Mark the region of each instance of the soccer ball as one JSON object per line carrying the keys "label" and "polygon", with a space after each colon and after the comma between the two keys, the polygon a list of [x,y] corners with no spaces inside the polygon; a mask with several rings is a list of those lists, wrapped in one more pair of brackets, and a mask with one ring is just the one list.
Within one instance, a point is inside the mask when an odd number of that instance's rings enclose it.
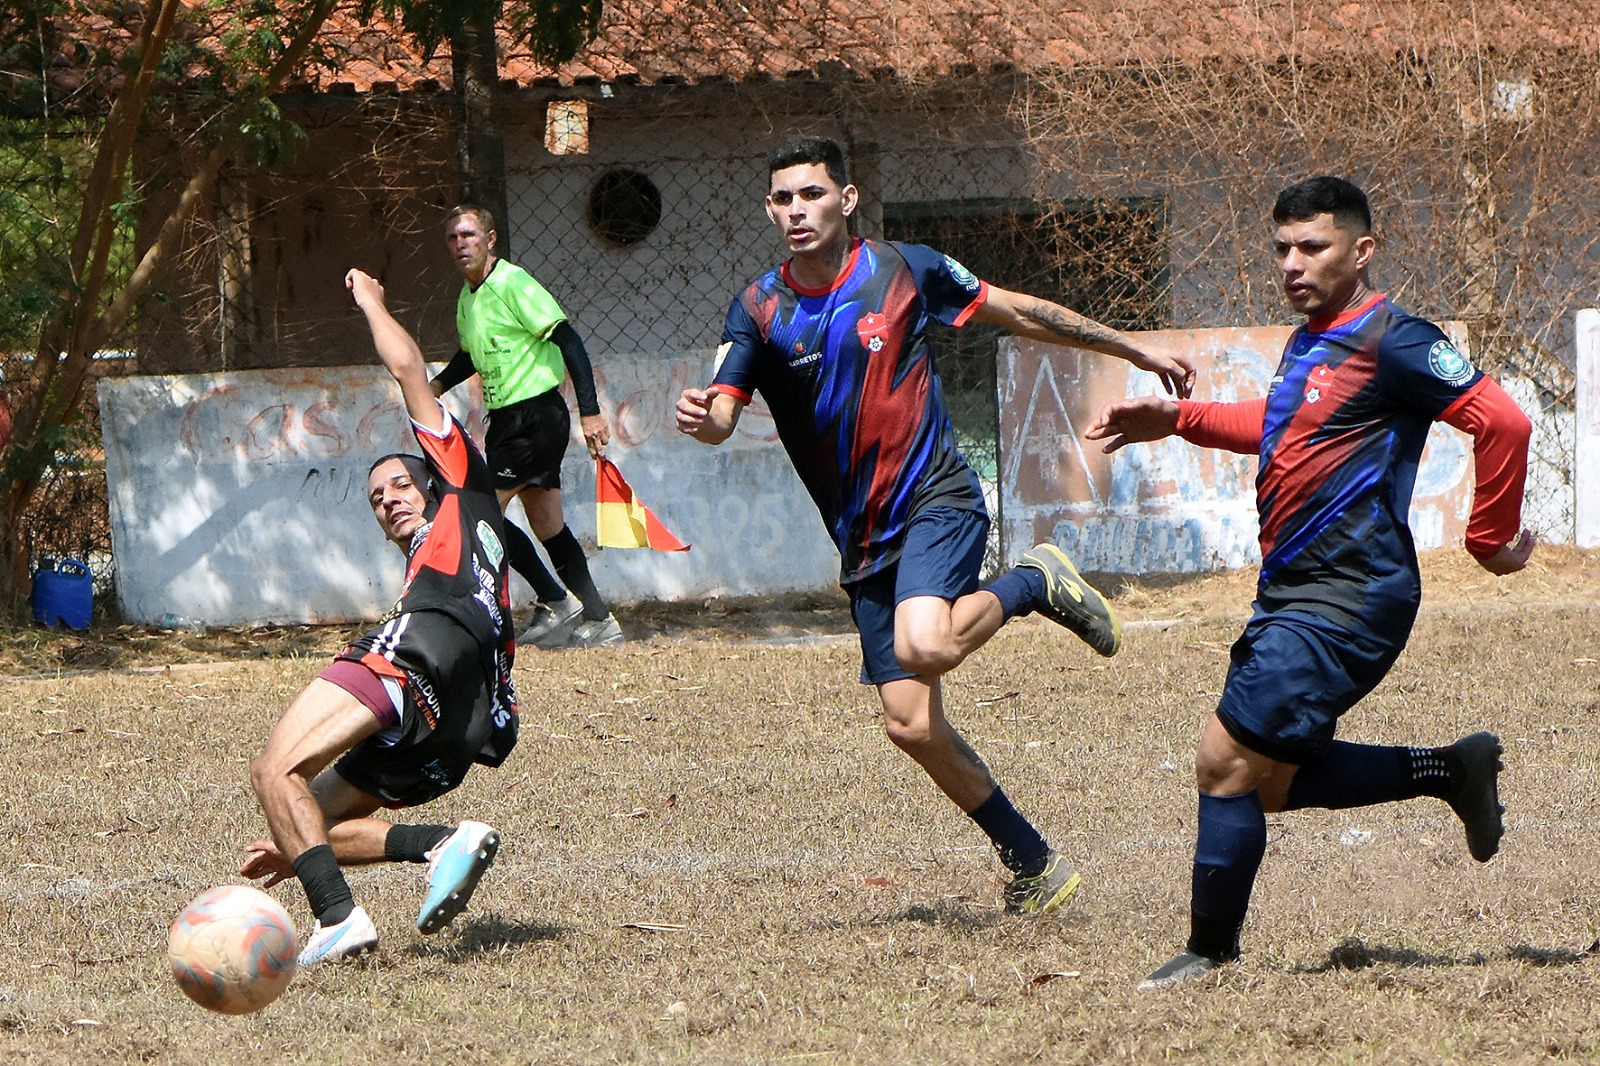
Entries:
{"label": "soccer ball", "polygon": [[227,1014],[242,1014],[260,1010],[279,997],[293,976],[297,965],[297,935],[287,911],[274,899],[252,886],[234,885],[213,888],[199,895],[178,914],[169,931],[168,956],[173,976],[184,993],[204,1008]]}

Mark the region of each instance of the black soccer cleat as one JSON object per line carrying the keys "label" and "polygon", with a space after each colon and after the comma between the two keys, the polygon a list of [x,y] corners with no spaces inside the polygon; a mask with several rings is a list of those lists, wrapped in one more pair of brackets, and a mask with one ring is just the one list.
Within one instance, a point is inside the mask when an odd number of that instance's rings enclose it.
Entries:
{"label": "black soccer cleat", "polygon": [[1470,855],[1481,864],[1487,862],[1497,853],[1504,830],[1502,818],[1505,809],[1498,799],[1497,776],[1505,768],[1502,759],[1503,749],[1498,736],[1488,732],[1478,732],[1463,738],[1441,750],[1450,774],[1450,788],[1444,797],[1464,825]]}

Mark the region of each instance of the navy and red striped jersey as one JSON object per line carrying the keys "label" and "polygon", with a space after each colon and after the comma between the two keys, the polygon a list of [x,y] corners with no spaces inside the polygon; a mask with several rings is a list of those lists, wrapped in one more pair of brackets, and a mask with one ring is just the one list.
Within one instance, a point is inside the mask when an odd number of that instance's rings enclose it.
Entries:
{"label": "navy and red striped jersey", "polygon": [[[1262,557],[1259,599],[1269,609],[1294,606],[1317,611],[1380,637],[1405,637],[1420,601],[1421,589],[1415,549],[1407,520],[1418,465],[1432,422],[1442,419],[1457,425],[1456,413],[1478,396],[1514,413],[1501,424],[1527,423],[1514,404],[1458,351],[1435,324],[1404,313],[1378,294],[1365,304],[1325,322],[1309,322],[1290,336],[1265,402],[1261,425],[1257,487]],[[1514,535],[1521,510],[1522,480],[1510,469],[1502,472],[1509,486],[1494,499],[1478,499],[1479,509],[1500,528],[1500,545]],[[1489,446],[1515,459],[1515,434],[1502,430]],[[1486,470],[1479,469],[1477,494],[1482,496]],[[1527,437],[1524,431],[1520,443],[1524,471]]]}
{"label": "navy and red striped jersey", "polygon": [[815,291],[796,284],[784,263],[750,284],[730,306],[723,335],[724,349],[714,380],[720,391],[748,402],[758,390],[771,411],[779,437],[829,529],[842,558],[841,584],[849,585],[896,563],[910,517],[935,504],[979,511],[983,506],[977,476],[958,451],[926,334],[933,321],[959,327],[983,304],[988,287],[955,261],[927,247],[857,239],[845,269],[829,288]]}

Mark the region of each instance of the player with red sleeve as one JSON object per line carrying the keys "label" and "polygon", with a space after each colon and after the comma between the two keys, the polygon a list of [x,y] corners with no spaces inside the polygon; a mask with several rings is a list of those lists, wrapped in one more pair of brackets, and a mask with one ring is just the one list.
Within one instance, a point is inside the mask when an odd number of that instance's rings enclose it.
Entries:
{"label": "player with red sleeve", "polygon": [[1313,807],[1341,809],[1429,796],[1446,800],[1464,824],[1469,851],[1481,863],[1495,856],[1503,830],[1497,783],[1502,747],[1494,734],[1479,731],[1445,747],[1361,745],[1333,739],[1338,719],[1380,682],[1405,646],[1420,602],[1420,575],[1407,517],[1417,468],[1431,422],[1443,421],[1473,435],[1477,476],[1466,548],[1491,574],[1510,574],[1527,564],[1535,538],[1519,524],[1531,423],[1504,391],[1465,359],[1434,324],[1403,313],[1370,286],[1367,269],[1376,247],[1367,197],[1342,178],[1320,177],[1287,188],[1275,203],[1273,248],[1286,299],[1307,321],[1291,336],[1265,399],[1226,404],[1144,397],[1111,404],[1085,435],[1106,442],[1105,451],[1176,434],[1198,445],[1261,455],[1257,486],[1262,564],[1253,616],[1235,645],[1220,704],[1202,732],[1196,762],[1200,812],[1192,878],[1191,930],[1186,949],[1150,975],[1140,988],[1162,987],[1202,975],[1239,955],[1239,936],[1266,841],[1266,813]]}

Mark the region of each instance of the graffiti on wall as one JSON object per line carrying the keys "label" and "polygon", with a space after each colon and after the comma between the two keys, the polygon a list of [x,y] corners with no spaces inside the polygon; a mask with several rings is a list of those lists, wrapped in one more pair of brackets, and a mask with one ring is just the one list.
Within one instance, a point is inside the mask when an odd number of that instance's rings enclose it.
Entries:
{"label": "graffiti on wall", "polygon": [[[417,450],[408,417],[392,380],[375,366],[106,379],[100,386],[119,598],[129,618],[152,621],[171,614],[215,624],[340,621],[377,617],[387,607],[400,580],[400,555],[385,550],[364,497],[370,463],[385,452]],[[607,452],[654,511],[696,549],[681,556],[607,550],[592,562],[597,582],[614,601],[823,588],[837,577],[837,560],[807,495],[788,465],[765,407],[747,407],[735,437],[714,449],[678,434],[673,411],[681,388],[710,381],[711,352],[666,356],[609,357],[596,368],[597,389],[614,437]],[[594,470],[575,420],[563,468],[564,511],[575,534],[593,547]],[[449,393],[445,404],[481,444],[486,423],[476,382]],[[512,521],[525,521],[513,505]]]}
{"label": "graffiti on wall", "polygon": [[[1260,561],[1255,497],[1256,457],[1193,446],[1177,438],[1128,446],[1109,456],[1082,435],[1107,405],[1119,399],[1161,392],[1160,380],[1117,359],[1008,337],[1000,350],[1001,502],[1005,554],[1011,560],[1037,541],[1052,541],[1065,547],[1084,569],[1109,573],[1194,572],[1246,566]],[[1195,399],[1231,402],[1265,395],[1290,327],[1155,332],[1144,335],[1157,344],[1190,352],[1198,365]],[[1471,506],[1471,449],[1467,437],[1438,423],[1430,433],[1414,491],[1411,524],[1419,549],[1461,542]],[[1445,330],[1465,352],[1465,330],[1451,322]]]}

